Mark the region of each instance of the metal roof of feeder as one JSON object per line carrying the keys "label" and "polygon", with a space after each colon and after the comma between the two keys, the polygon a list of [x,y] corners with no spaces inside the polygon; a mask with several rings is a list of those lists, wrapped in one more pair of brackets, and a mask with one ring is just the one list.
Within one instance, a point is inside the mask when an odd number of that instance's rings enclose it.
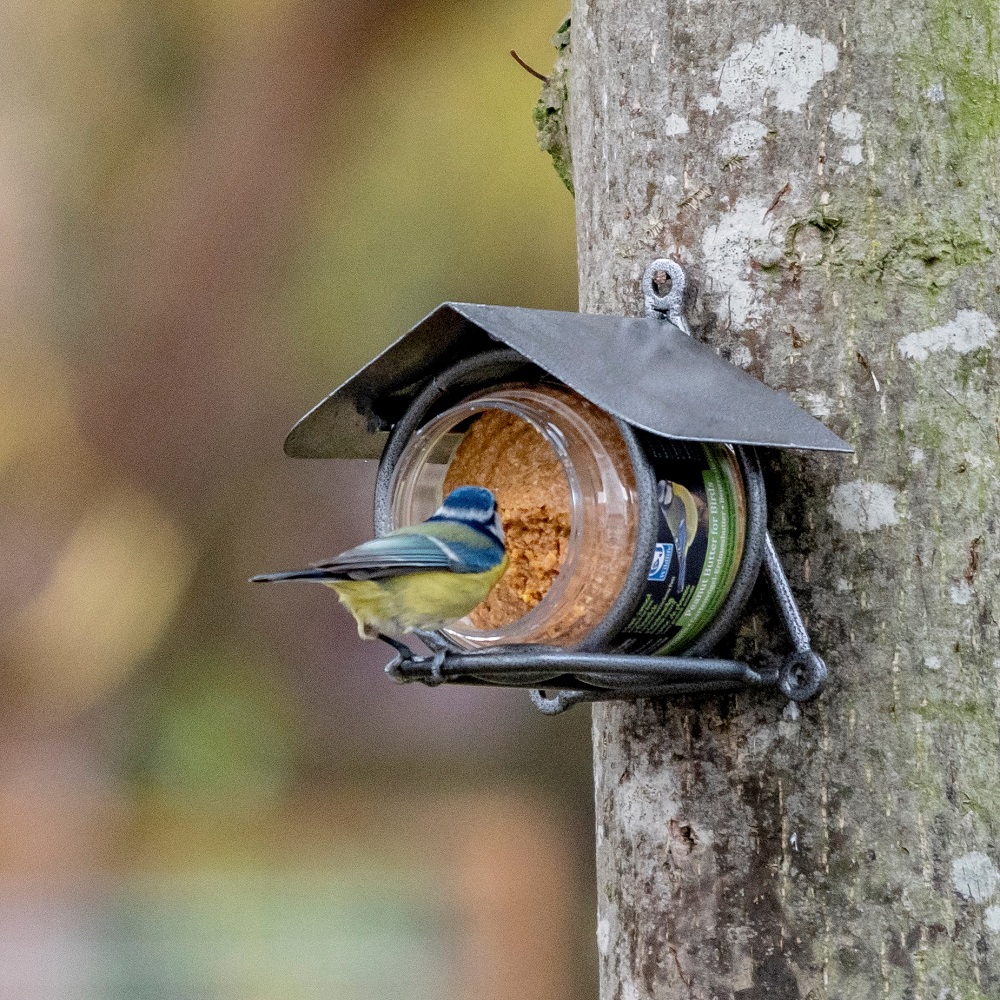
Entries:
{"label": "metal roof of feeder", "polygon": [[437,372],[469,356],[505,345],[594,403],[635,427],[666,438],[837,452],[854,450],[780,391],[775,391],[717,355],[715,351],[664,319],[612,316],[450,302],[438,307],[305,415],[291,430],[284,444],[288,456],[307,458],[379,458],[382,431],[388,431]]}

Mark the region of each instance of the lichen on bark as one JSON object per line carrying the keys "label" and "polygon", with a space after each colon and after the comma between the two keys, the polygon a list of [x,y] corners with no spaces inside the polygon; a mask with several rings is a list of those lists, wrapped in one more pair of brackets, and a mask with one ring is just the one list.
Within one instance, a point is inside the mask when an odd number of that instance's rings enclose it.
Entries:
{"label": "lichen on bark", "polygon": [[556,172],[568,190],[573,194],[572,161],[567,123],[569,61],[571,53],[571,18],[566,18],[551,40],[557,55],[553,68],[542,87],[539,99],[533,111],[533,116],[538,144],[542,151],[549,154]]}

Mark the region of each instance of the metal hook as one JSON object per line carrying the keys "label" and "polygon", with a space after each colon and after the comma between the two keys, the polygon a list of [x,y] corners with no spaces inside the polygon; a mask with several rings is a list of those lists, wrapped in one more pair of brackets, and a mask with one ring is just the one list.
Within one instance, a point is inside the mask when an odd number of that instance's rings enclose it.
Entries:
{"label": "metal hook", "polygon": [[554,715],[561,714],[577,704],[591,700],[595,700],[595,696],[587,692],[577,691],[559,691],[553,698],[546,697],[545,692],[539,689],[531,689],[528,694],[533,705],[542,715]]}
{"label": "metal hook", "polygon": [[[642,280],[642,289],[646,315],[652,318],[664,318],[691,337],[691,331],[684,316],[683,307],[683,297],[686,284],[686,277],[683,268],[673,260],[661,258],[653,261],[646,267]],[[666,296],[657,295],[655,288],[655,275],[659,272],[666,272],[671,282],[670,290]]]}

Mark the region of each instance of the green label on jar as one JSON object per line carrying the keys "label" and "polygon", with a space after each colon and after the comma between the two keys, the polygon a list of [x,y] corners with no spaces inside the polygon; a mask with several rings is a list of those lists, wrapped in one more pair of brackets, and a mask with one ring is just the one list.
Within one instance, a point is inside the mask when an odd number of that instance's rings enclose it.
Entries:
{"label": "green label on jar", "polygon": [[720,610],[731,587],[742,556],[745,510],[741,481],[731,451],[725,447],[656,439],[646,445],[658,483],[659,525],[655,551],[642,599],[630,623],[616,636],[615,645],[620,652],[665,655],[679,651],[691,643]]}

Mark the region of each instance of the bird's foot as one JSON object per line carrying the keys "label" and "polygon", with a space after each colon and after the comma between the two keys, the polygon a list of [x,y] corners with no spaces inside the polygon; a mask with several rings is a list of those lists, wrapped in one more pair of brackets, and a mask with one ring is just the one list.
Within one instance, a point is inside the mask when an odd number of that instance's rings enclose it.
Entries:
{"label": "bird's foot", "polygon": [[[416,656],[410,647],[395,638],[379,633],[375,637],[391,646],[397,651],[397,655],[385,668],[386,674],[399,684],[418,679],[429,686],[438,686],[446,681],[442,668],[449,651],[446,645],[441,644],[430,657]],[[428,663],[430,667],[430,676],[426,677],[407,676],[402,669],[404,664],[423,666]]]}
{"label": "bird's foot", "polygon": [[444,663],[447,655],[447,649],[439,649],[430,659],[431,676],[423,680],[426,686],[437,686],[445,682],[445,678],[442,669]]}

